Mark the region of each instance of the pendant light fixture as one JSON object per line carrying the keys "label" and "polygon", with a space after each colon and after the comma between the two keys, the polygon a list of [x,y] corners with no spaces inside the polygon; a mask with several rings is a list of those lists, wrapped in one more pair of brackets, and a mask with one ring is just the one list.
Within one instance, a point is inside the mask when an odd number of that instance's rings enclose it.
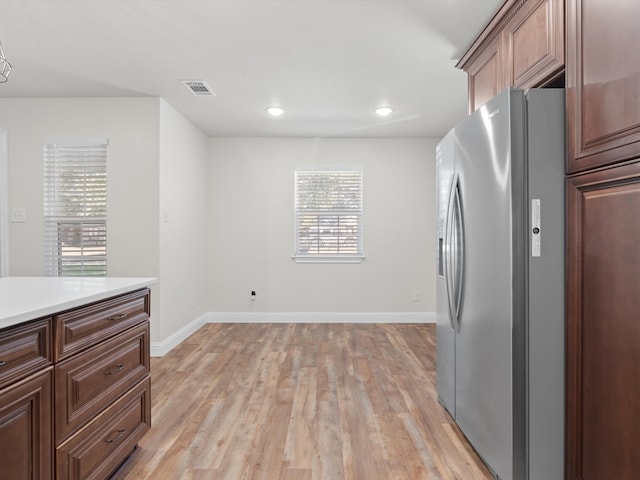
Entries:
{"label": "pendant light fixture", "polygon": [[10,72],[12,68],[11,64],[7,61],[2,48],[2,44],[0,42],[0,83],[4,83],[7,82]]}

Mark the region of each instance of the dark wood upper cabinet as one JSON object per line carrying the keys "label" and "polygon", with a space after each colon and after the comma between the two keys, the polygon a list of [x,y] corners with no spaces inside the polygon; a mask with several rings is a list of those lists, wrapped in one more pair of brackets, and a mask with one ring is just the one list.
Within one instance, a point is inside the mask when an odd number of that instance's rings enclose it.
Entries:
{"label": "dark wood upper cabinet", "polygon": [[469,106],[470,112],[474,110],[488,101],[503,90],[507,85],[506,78],[503,71],[504,63],[502,60],[503,54],[503,45],[500,35],[489,44],[468,68],[468,84]]}
{"label": "dark wood upper cabinet", "polygon": [[566,65],[568,140],[568,172],[572,173],[640,157],[640,2],[627,0],[567,0],[567,52]]}
{"label": "dark wood upper cabinet", "polygon": [[508,74],[508,85],[521,88],[537,87],[544,86],[564,70],[564,2],[555,0],[530,0],[517,5],[520,7],[506,25],[504,33],[505,50],[507,57],[505,64]]}
{"label": "dark wood upper cabinet", "polygon": [[460,60],[456,66],[468,73],[469,112],[472,112],[509,85],[520,88],[541,87],[551,84],[564,74],[564,0],[507,0],[491,20]]}

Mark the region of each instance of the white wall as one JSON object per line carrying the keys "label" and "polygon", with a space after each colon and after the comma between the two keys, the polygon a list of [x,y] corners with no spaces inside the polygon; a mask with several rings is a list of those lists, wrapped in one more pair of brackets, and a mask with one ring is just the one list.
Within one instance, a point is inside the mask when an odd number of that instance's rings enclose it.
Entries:
{"label": "white wall", "polygon": [[108,274],[114,276],[157,276],[158,240],[158,179],[158,99],[110,99],[0,99],[0,123],[8,132],[10,208],[26,208],[26,223],[10,223],[10,275],[42,275],[44,271],[43,258],[43,144],[50,140],[108,138]]}
{"label": "white wall", "polygon": [[[292,138],[215,138],[210,140],[211,167],[209,181],[209,270],[212,274],[209,286],[210,299],[209,310],[220,312],[435,312],[435,192],[435,139],[314,139]],[[364,252],[367,258],[362,264],[296,264],[291,257],[293,250],[293,181],[295,167],[308,165],[361,166],[364,170]],[[249,296],[251,290],[257,291],[257,300],[251,303]],[[413,301],[414,291],[419,291],[420,301]]]}
{"label": "white wall", "polygon": [[[159,98],[68,98],[64,99],[0,99],[0,125],[7,130],[9,170],[9,208],[26,208],[26,223],[10,223],[9,234],[10,264],[9,274],[16,276],[37,276],[44,274],[43,257],[43,145],[46,141],[91,138],[108,138],[109,142],[107,157],[108,192],[108,275],[113,276],[157,277],[159,261],[159,185],[158,181],[159,131]],[[152,314],[159,314],[158,299],[152,287]],[[153,321],[152,326],[152,339],[159,323]]]}
{"label": "white wall", "polygon": [[208,148],[208,137],[162,99],[160,105],[160,145],[159,168],[160,202],[160,256],[159,273],[161,280],[158,286],[162,319],[156,339],[165,340],[207,310],[207,272],[205,259],[208,253],[207,224],[210,220],[207,212]]}
{"label": "white wall", "polygon": [[207,308],[207,270],[203,259],[207,254],[207,201],[206,196],[209,164],[208,137],[160,98],[74,98],[70,99],[0,99],[0,126],[7,130],[9,169],[9,203],[11,208],[26,208],[27,222],[9,224],[10,276],[43,275],[43,145],[46,141],[107,138],[109,142],[107,157],[108,187],[108,276],[158,277],[158,283],[152,286],[151,344],[161,343],[205,313]]}
{"label": "white wall", "polygon": [[[434,209],[435,139],[422,139],[208,138],[162,99],[155,98],[72,98],[64,99],[0,99],[0,127],[6,129],[9,171],[9,208],[26,208],[26,223],[9,223],[9,275],[43,275],[42,148],[44,141],[108,137],[108,274],[112,276],[151,276],[160,279],[152,289],[151,344],[168,345],[209,312],[434,312]],[[367,259],[361,264],[296,264],[293,259],[293,176],[296,165],[352,165],[364,168],[364,249]],[[249,302],[249,291],[257,290],[257,302]],[[415,290],[419,292],[420,301],[412,301]]]}

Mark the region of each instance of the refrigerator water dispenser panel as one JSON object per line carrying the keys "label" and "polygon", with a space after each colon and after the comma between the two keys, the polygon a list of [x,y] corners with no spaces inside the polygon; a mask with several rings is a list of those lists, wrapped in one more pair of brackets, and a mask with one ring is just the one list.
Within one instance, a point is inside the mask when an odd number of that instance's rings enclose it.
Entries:
{"label": "refrigerator water dispenser panel", "polygon": [[540,199],[532,199],[531,212],[532,225],[531,236],[531,253],[532,257],[541,257],[541,245],[540,222]]}

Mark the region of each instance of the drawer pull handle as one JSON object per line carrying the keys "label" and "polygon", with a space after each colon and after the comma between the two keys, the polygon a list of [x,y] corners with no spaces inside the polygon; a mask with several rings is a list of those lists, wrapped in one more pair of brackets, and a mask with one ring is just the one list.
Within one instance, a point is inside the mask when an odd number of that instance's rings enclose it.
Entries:
{"label": "drawer pull handle", "polygon": [[117,365],[115,369],[106,371],[105,375],[111,375],[117,373],[121,371],[125,368],[124,365],[120,364],[121,365]]}
{"label": "drawer pull handle", "polygon": [[122,314],[115,315],[111,317],[108,318],[109,321],[115,321],[120,320],[126,317],[128,315],[125,313],[120,313]]}
{"label": "drawer pull handle", "polygon": [[8,362],[2,361],[0,359],[0,367],[6,365],[7,363]]}
{"label": "drawer pull handle", "polygon": [[116,437],[117,438],[105,440],[107,441],[105,442],[109,444],[119,441],[124,435],[126,431],[125,429],[120,429],[116,431],[118,433]]}

